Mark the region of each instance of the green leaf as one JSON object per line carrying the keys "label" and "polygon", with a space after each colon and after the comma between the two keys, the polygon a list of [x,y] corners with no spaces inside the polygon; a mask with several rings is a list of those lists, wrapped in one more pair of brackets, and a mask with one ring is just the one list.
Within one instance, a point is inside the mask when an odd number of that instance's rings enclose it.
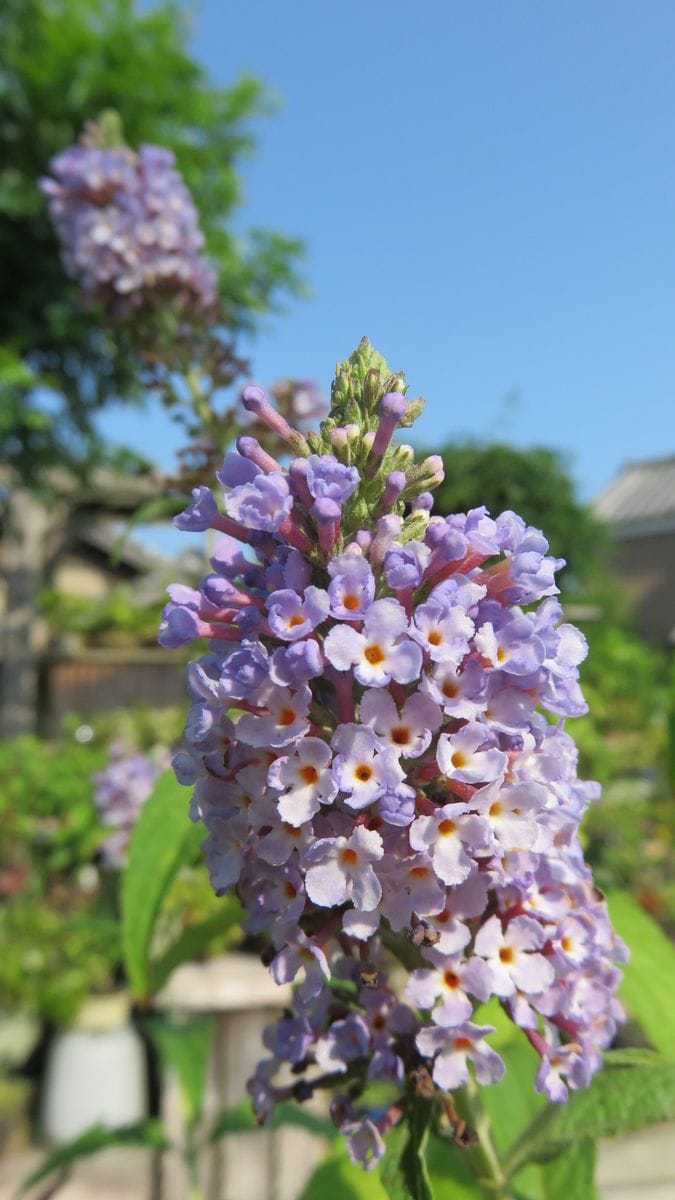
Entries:
{"label": "green leaf", "polygon": [[222,910],[207,919],[186,927],[181,934],[158,959],[151,963],[151,989],[153,994],[159,991],[174,970],[183,963],[192,961],[204,953],[216,938],[224,939],[240,921],[242,913],[241,905],[233,894],[222,898]]}
{"label": "green leaf", "polygon": [[613,924],[630,949],[631,958],[623,968],[624,978],[620,991],[620,996],[629,1012],[638,1022],[654,1047],[670,1060],[675,1059],[675,1007],[672,1001],[672,995],[675,984],[675,948],[660,928],[629,894],[617,892],[608,896],[609,910]]}
{"label": "green leaf", "polygon": [[528,1126],[508,1153],[504,1166],[507,1174],[512,1175],[528,1162],[544,1162],[562,1153],[567,1147],[585,1139],[598,1139],[641,1128],[652,1123],[675,1117],[675,1064],[663,1063],[658,1065],[630,1067],[618,1067],[600,1072],[586,1089],[572,1094],[568,1102],[562,1105],[549,1104]]}
{"label": "green leaf", "polygon": [[387,1134],[387,1148],[380,1166],[380,1178],[390,1200],[433,1200],[432,1186],[426,1162],[426,1153],[432,1109],[430,1101],[419,1098],[410,1103],[405,1119]]}
{"label": "green leaf", "polygon": [[213,1037],[214,1019],[210,1014],[191,1017],[182,1021],[157,1015],[146,1019],[144,1026],[156,1048],[163,1067],[172,1069],[176,1074],[179,1084],[186,1122],[190,1126],[196,1125],[200,1119],[210,1050]]}
{"label": "green leaf", "polygon": [[482,1189],[475,1179],[465,1151],[453,1142],[432,1134],[429,1139],[427,1159],[435,1200],[483,1200],[484,1194]]}
{"label": "green leaf", "polygon": [[[330,1120],[317,1114],[298,1104],[284,1103],[277,1106],[272,1120],[267,1124],[266,1128],[294,1127],[303,1129],[318,1136],[334,1141],[338,1136],[336,1128]],[[230,1134],[245,1132],[259,1128],[257,1121],[251,1107],[250,1101],[246,1100],[225,1110],[217,1117],[209,1136],[209,1142],[213,1143]]]}
{"label": "green leaf", "polygon": [[143,807],[132,837],[127,865],[123,874],[121,894],[122,938],[125,967],[132,990],[138,998],[145,999],[150,994],[152,978],[150,951],[155,921],[168,887],[182,866],[194,857],[204,832],[189,821],[185,789],[177,783],[172,771],[167,771],[161,776]]}
{"label": "green leaf", "polygon": [[367,1172],[361,1167],[350,1162],[343,1145],[339,1145],[319,1166],[311,1177],[301,1195],[300,1200],[387,1200],[386,1194],[378,1180],[376,1172]]}
{"label": "green leaf", "polygon": [[543,1170],[544,1192],[544,1200],[597,1200],[597,1194],[594,1183],[596,1156],[595,1143],[589,1139],[583,1139],[546,1165]]}
{"label": "green leaf", "polygon": [[111,1130],[99,1125],[93,1126],[75,1139],[59,1147],[50,1154],[42,1164],[22,1185],[21,1195],[53,1173],[65,1170],[79,1160],[114,1146],[144,1146],[160,1149],[167,1148],[169,1144],[162,1122],[156,1119],[150,1119],[136,1124]]}

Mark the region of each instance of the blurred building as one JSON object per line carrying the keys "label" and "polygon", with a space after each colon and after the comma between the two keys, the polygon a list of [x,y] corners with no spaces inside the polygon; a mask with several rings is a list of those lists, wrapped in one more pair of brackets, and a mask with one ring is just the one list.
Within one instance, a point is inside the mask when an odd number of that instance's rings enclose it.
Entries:
{"label": "blurred building", "polygon": [[675,646],[675,455],[662,458],[649,459],[628,463],[614,480],[603,490],[594,503],[595,513],[610,525],[616,545],[616,568],[633,602],[636,620],[641,633],[650,640]]}
{"label": "blurred building", "polygon": [[53,472],[43,495],[16,487],[0,475],[0,729],[5,737],[37,728],[46,733],[57,732],[64,714],[74,711],[82,714],[140,703],[163,706],[184,702],[182,671],[171,653],[160,649],[155,641],[156,619],[151,613],[151,635],[143,639],[129,630],[110,629],[93,637],[76,633],[45,617],[45,593],[101,606],[121,588],[128,592],[128,605],[160,606],[164,590],[173,577],[188,578],[197,568],[193,562],[178,567],[173,561],[130,538],[120,541],[120,532],[140,506],[157,495],[159,481],[148,474],[134,477],[107,470],[95,471],[86,486],[58,471]]}

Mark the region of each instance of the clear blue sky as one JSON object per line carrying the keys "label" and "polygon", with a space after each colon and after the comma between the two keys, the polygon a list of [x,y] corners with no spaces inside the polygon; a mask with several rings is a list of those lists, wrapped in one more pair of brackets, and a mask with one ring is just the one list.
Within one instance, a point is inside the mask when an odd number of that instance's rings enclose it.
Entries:
{"label": "clear blue sky", "polygon": [[[203,0],[194,21],[193,49],[216,81],[226,83],[245,70],[263,78],[279,99],[279,113],[258,125],[259,152],[243,169],[247,200],[239,224],[272,226],[307,239],[305,273],[312,295],[268,322],[249,351],[260,383],[291,374],[312,376],[328,386],[334,364],[366,333],[428,401],[416,440],[436,448],[452,436],[505,437],[519,445],[547,444],[568,453],[581,496],[592,497],[627,459],[675,452],[675,4],[670,0],[568,0],[563,6],[534,0],[423,0],[345,0],[340,3]],[[113,414],[105,420],[111,434],[148,448],[148,419]],[[155,453],[166,461],[176,438],[169,426],[152,420]]]}

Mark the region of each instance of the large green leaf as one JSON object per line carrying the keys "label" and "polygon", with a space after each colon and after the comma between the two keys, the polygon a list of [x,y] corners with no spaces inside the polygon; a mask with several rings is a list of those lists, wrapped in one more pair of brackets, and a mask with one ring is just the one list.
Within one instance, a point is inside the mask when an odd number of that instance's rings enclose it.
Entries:
{"label": "large green leaf", "polygon": [[54,1173],[66,1170],[76,1162],[106,1149],[117,1146],[143,1146],[158,1149],[167,1148],[168,1143],[162,1121],[151,1119],[132,1125],[111,1130],[99,1125],[93,1126],[75,1139],[59,1147],[50,1154],[41,1165],[22,1185],[21,1194],[25,1194],[28,1190]]}
{"label": "large green leaf", "polygon": [[416,1099],[409,1104],[405,1120],[391,1130],[387,1136],[387,1149],[380,1166],[380,1178],[389,1200],[433,1200],[432,1186],[426,1162],[426,1152],[431,1116],[431,1102],[423,1099]]}
{"label": "large green leaf", "polygon": [[143,808],[132,837],[127,865],[123,874],[121,898],[123,951],[127,976],[134,994],[141,1000],[150,995],[152,979],[150,952],[155,921],[167,889],[181,867],[196,854],[204,832],[189,821],[185,789],[179,784],[170,770],[161,775]]}
{"label": "large green leaf", "polygon": [[595,1143],[589,1139],[584,1139],[566,1149],[564,1153],[545,1165],[542,1170],[543,1186],[543,1194],[546,1200],[598,1200],[594,1182],[596,1157]]}
{"label": "large green leaf", "polygon": [[483,1200],[484,1194],[482,1189],[475,1179],[465,1151],[453,1142],[432,1134],[429,1139],[427,1153],[427,1161],[435,1200]]}
{"label": "large green leaf", "polygon": [[221,898],[221,909],[214,915],[185,928],[180,935],[163,954],[150,964],[151,980],[151,989],[154,994],[160,990],[174,969],[185,962],[192,961],[204,953],[216,939],[222,939],[224,944],[228,934],[240,923],[242,912],[241,906],[236,896],[232,894]]}
{"label": "large green leaf", "polygon": [[561,1105],[550,1104],[535,1117],[506,1156],[505,1169],[510,1176],[528,1162],[544,1162],[559,1155],[568,1147],[586,1139],[594,1140],[641,1128],[650,1124],[675,1117],[675,1064],[665,1062],[658,1065],[606,1068],[597,1075],[588,1088],[572,1094],[568,1102]]}
{"label": "large green leaf", "polygon": [[387,1196],[380,1182],[376,1171],[367,1172],[360,1166],[350,1162],[341,1144],[319,1166],[312,1175],[301,1195],[300,1200],[387,1200]]}
{"label": "large green leaf", "polygon": [[195,1126],[200,1119],[210,1050],[213,1038],[214,1019],[211,1015],[205,1014],[180,1020],[168,1018],[162,1015],[153,1015],[143,1023],[156,1048],[163,1067],[174,1071],[179,1084],[185,1119],[189,1126]]}
{"label": "large green leaf", "polygon": [[628,1011],[639,1023],[652,1044],[661,1054],[670,1059],[675,1059],[675,1006],[672,1001],[675,990],[675,948],[660,928],[629,894],[617,892],[608,897],[610,914],[615,927],[630,949],[631,958],[624,968],[624,979],[619,993]]}

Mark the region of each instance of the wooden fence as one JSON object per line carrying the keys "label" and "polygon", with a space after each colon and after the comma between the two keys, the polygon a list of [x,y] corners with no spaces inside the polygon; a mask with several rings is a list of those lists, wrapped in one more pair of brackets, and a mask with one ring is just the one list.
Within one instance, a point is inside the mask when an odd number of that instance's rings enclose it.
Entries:
{"label": "wooden fence", "polygon": [[185,657],[159,648],[125,650],[119,649],[89,649],[70,657],[55,657],[43,662],[39,714],[41,731],[48,735],[57,733],[66,714],[76,712],[83,715],[139,704],[161,707],[186,704],[183,664]]}

